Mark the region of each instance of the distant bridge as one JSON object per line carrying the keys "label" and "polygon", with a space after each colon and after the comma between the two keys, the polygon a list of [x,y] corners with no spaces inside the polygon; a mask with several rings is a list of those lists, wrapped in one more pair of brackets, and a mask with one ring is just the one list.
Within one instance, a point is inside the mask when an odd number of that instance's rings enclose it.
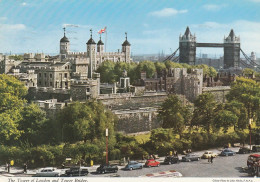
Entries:
{"label": "distant bridge", "polygon": [[[185,63],[192,65],[195,65],[196,59],[196,47],[201,47],[224,48],[224,67],[225,69],[233,67],[233,68],[237,68],[241,66],[248,68],[252,68],[256,70],[260,70],[260,65],[258,64],[244,53],[244,52],[240,47],[240,38],[236,36],[235,35],[233,29],[230,32],[229,36],[226,38],[224,38],[224,43],[197,43],[196,40],[196,36],[191,34],[189,27],[187,27],[185,33],[179,37],[179,46],[172,54],[167,57],[164,61],[169,60],[176,62]],[[240,57],[240,52],[241,52],[246,60],[247,61],[243,61]],[[179,56],[176,56],[176,54],[179,50]]]}

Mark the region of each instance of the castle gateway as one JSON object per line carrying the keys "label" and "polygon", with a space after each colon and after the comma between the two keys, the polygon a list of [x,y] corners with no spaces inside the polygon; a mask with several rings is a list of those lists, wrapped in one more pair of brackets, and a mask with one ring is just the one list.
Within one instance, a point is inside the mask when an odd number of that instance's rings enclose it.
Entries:
{"label": "castle gateway", "polygon": [[180,63],[186,63],[191,65],[195,65],[196,57],[196,47],[217,47],[215,48],[223,47],[224,49],[224,68],[231,68],[231,67],[235,68],[239,67],[240,57],[240,38],[236,36],[235,35],[233,29],[230,32],[229,36],[226,39],[224,36],[224,43],[197,43],[196,40],[196,36],[191,34],[189,27],[187,27],[185,32],[184,35],[180,35],[179,40],[179,50],[180,52],[179,57]]}

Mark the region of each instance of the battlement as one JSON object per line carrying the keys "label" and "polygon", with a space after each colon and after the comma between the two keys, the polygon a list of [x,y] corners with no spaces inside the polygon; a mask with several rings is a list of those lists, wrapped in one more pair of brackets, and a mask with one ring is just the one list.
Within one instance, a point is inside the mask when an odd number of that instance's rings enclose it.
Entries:
{"label": "battlement", "polygon": [[97,52],[96,55],[99,56],[124,56],[125,54],[125,52]]}
{"label": "battlement", "polygon": [[84,52],[68,52],[68,55],[86,55],[88,53]]}

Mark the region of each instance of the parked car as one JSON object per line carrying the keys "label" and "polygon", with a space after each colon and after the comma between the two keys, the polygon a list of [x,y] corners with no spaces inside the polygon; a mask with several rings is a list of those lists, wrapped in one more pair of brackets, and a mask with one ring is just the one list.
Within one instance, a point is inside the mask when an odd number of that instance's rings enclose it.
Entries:
{"label": "parked car", "polygon": [[164,160],[164,163],[167,164],[179,163],[180,162],[178,157],[176,156],[171,156],[173,155],[169,156],[166,156]]}
{"label": "parked car", "polygon": [[241,147],[238,152],[239,154],[243,154],[250,153],[253,151],[246,147]]}
{"label": "parked car", "polygon": [[191,161],[199,161],[200,160],[200,156],[195,154],[188,154],[182,157],[182,161],[190,162]]}
{"label": "parked car", "polygon": [[260,154],[253,154],[249,155],[249,156],[247,160],[247,163],[248,169],[251,169],[255,164],[259,163],[260,159]]}
{"label": "parked car", "polygon": [[212,155],[214,158],[218,155],[216,154],[211,151],[205,151],[201,158],[206,159],[211,158]]}
{"label": "parked car", "polygon": [[141,169],[142,169],[143,165],[142,167],[142,164],[135,161],[130,161],[125,167],[126,170]]}
{"label": "parked car", "polygon": [[224,149],[221,153],[220,155],[223,156],[232,156],[236,154],[237,153],[229,149]]}
{"label": "parked car", "polygon": [[87,168],[85,167],[79,167],[75,166],[77,167],[70,167],[70,169],[65,171],[65,174],[68,176],[84,176],[88,175],[89,172]]}
{"label": "parked car", "polygon": [[260,152],[260,145],[255,145],[252,147],[252,151],[255,152]]}
{"label": "parked car", "polygon": [[117,165],[103,164],[99,166],[96,171],[98,173],[104,173],[113,172],[117,172],[118,170],[118,169]]}
{"label": "parked car", "polygon": [[61,175],[61,171],[59,171],[55,168],[51,167],[45,167],[47,168],[43,168],[38,171],[35,176],[38,177],[59,177]]}
{"label": "parked car", "polygon": [[150,160],[147,160],[144,166],[147,167],[155,167],[155,166],[159,167],[160,166],[160,162],[153,159],[148,159]]}

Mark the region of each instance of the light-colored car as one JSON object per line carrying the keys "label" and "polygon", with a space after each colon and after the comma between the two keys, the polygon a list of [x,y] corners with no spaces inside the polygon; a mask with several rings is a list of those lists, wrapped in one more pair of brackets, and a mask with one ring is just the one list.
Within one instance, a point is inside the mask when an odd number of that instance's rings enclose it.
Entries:
{"label": "light-colored car", "polygon": [[205,152],[204,153],[201,158],[206,159],[211,158],[212,155],[214,158],[218,155],[216,154],[211,151],[207,151]]}
{"label": "light-colored car", "polygon": [[45,167],[47,168],[43,168],[38,171],[35,176],[40,177],[59,177],[61,175],[61,171],[59,171],[56,169],[52,167]]}

